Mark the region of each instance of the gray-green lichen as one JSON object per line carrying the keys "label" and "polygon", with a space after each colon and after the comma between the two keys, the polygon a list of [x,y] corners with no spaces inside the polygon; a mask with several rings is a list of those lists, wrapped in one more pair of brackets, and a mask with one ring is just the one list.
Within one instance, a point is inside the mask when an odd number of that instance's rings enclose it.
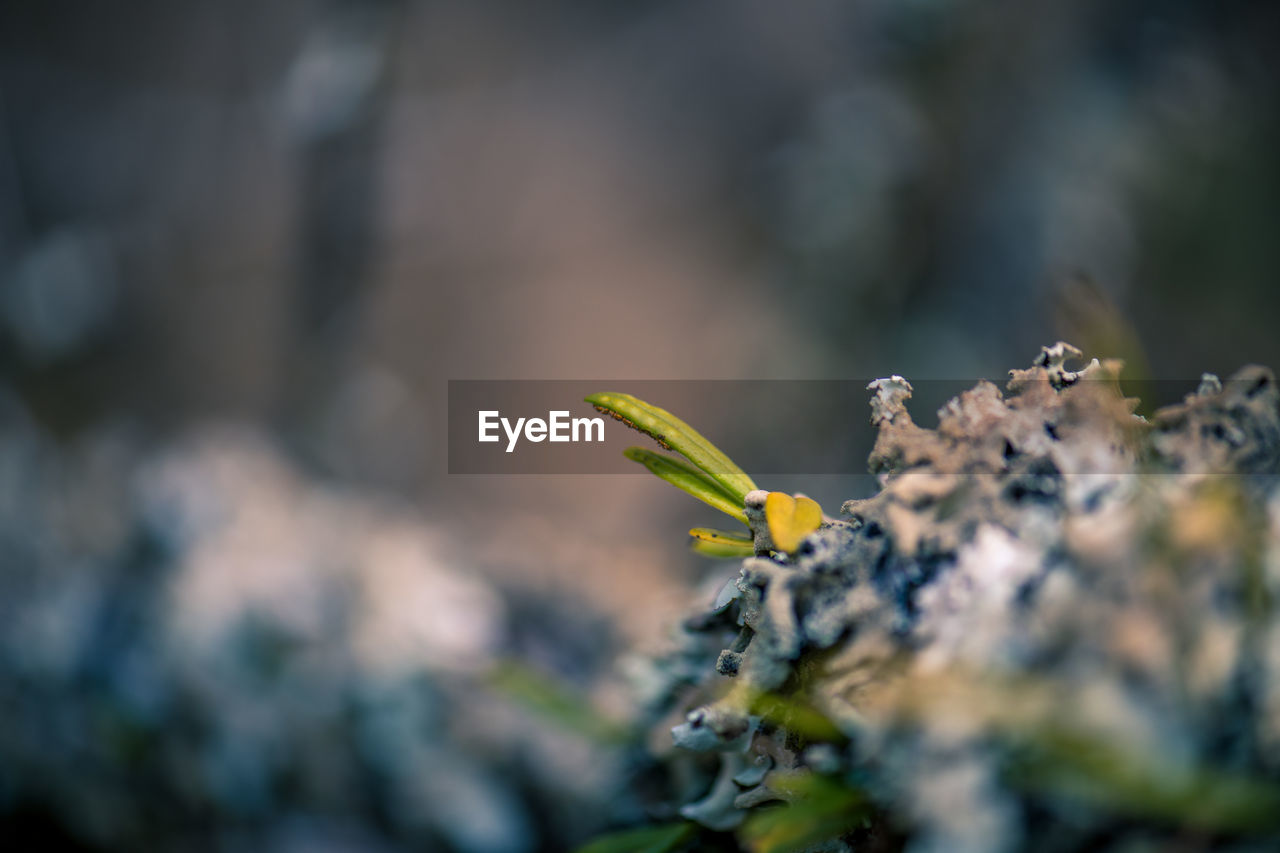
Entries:
{"label": "gray-green lichen", "polygon": [[568,848],[610,820],[628,819],[627,805],[609,795],[619,759],[598,742],[547,724],[489,684],[488,673],[517,657],[523,637],[542,637],[540,664],[598,670],[607,662],[607,636],[587,610],[508,591],[459,560],[447,532],[400,501],[312,477],[269,439],[249,427],[207,428],[158,447],[124,428],[103,428],[61,447],[0,386],[0,845],[7,849],[85,850],[438,851],[442,853],[513,853]]}
{"label": "gray-green lichen", "polygon": [[[843,519],[824,523],[793,556],[748,557],[709,609],[686,620],[679,649],[650,668],[654,714],[683,707],[672,747],[660,756],[682,815],[715,830],[733,830],[764,806],[794,799],[795,780],[819,775],[866,794],[873,814],[837,829],[821,849],[905,847],[914,851],[1117,850],[1189,839],[1203,847],[1270,850],[1280,841],[1280,578],[1280,396],[1270,370],[1247,366],[1224,383],[1207,374],[1195,392],[1146,421],[1119,389],[1119,362],[1094,360],[1078,371],[1065,367],[1080,352],[1063,343],[1045,349],[1028,370],[1013,370],[1004,391],[984,380],[943,406],[935,430],[917,426],[907,408],[912,385],[898,375],[872,383],[872,419],[879,433],[868,464],[882,485],[876,496],[843,504]],[[714,772],[697,755],[718,755]]]}

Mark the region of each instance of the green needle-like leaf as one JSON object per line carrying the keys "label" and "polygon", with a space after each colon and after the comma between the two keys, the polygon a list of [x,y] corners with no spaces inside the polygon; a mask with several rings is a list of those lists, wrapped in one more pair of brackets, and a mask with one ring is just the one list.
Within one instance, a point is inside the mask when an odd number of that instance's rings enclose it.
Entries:
{"label": "green needle-like leaf", "polygon": [[751,713],[759,716],[767,722],[814,741],[836,743],[845,741],[846,737],[835,724],[810,701],[802,695],[797,694],[787,697],[774,693],[765,692],[754,696],[750,704]]}
{"label": "green needle-like leaf", "polygon": [[1280,788],[1272,779],[1235,773],[1210,767],[1184,767],[1163,765],[1157,758],[1082,733],[1050,729],[1036,733],[1011,763],[1010,776],[1013,784],[1093,802],[1110,811],[1173,824],[1204,832],[1266,832],[1274,834],[1280,825]]}
{"label": "green needle-like leaf", "polygon": [[604,716],[595,710],[585,698],[550,680],[547,676],[516,660],[505,660],[498,663],[487,674],[487,681],[491,687],[529,710],[569,731],[606,745],[614,745],[626,742],[632,737],[627,727]]}
{"label": "green needle-like leaf", "polygon": [[739,831],[739,839],[751,853],[795,853],[838,838],[864,824],[871,811],[864,794],[833,780],[815,776],[803,777],[797,776],[787,785],[797,797],[792,804],[752,812]]}
{"label": "green needle-like leaf", "polygon": [[740,507],[747,493],[758,488],[749,476],[712,443],[685,422],[665,410],[624,393],[604,392],[587,396],[585,400],[599,410],[654,438],[663,447],[681,454],[714,481],[722,486]]}
{"label": "green needle-like leaf", "polygon": [[739,558],[755,554],[753,539],[748,535],[706,528],[693,528],[688,532],[692,538],[692,549],[705,556],[717,558]]}
{"label": "green needle-like leaf", "polygon": [[720,484],[712,480],[708,476],[678,459],[638,447],[630,447],[623,451],[626,457],[642,464],[655,475],[694,497],[746,524],[747,519],[740,499],[736,501]]}
{"label": "green needle-like leaf", "polygon": [[682,822],[629,829],[597,837],[578,849],[575,853],[667,853],[691,838],[696,833],[696,825],[690,822]]}

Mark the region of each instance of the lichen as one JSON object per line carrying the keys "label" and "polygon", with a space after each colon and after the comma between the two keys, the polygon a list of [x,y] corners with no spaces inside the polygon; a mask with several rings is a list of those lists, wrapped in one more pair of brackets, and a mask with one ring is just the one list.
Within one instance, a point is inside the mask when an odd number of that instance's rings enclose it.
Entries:
{"label": "lichen", "polygon": [[[1060,342],[1011,375],[1004,391],[984,380],[944,405],[935,430],[917,426],[907,408],[912,385],[898,375],[872,383],[872,421],[879,431],[868,465],[881,481],[877,495],[844,503],[841,519],[824,522],[791,555],[763,552],[745,560],[709,610],[684,622],[680,647],[648,670],[666,676],[665,690],[651,691],[653,720],[682,705],[688,714],[656,766],[685,779],[708,771],[696,752],[720,757],[680,813],[712,830],[732,830],[795,790],[794,779],[819,777],[859,793],[873,809],[832,825],[824,850],[871,842],[920,850],[1128,849],[1130,842],[1161,843],[1191,832],[1244,849],[1270,849],[1280,836],[1280,619],[1273,603],[1280,592],[1280,397],[1270,370],[1247,366],[1224,383],[1207,376],[1187,399],[1144,420],[1119,388],[1120,362],[1094,359],[1077,371],[1065,366],[1081,352]],[[748,521],[760,513],[748,500]]]}

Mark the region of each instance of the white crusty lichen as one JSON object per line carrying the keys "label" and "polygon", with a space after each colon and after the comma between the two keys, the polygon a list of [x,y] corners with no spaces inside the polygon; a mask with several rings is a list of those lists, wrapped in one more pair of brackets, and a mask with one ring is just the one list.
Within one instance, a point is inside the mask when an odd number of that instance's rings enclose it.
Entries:
{"label": "white crusty lichen", "polygon": [[[897,375],[870,383],[872,420],[879,433],[868,465],[882,485],[874,497],[845,502],[842,519],[825,522],[790,556],[760,551],[724,586],[712,609],[685,622],[682,650],[656,663],[694,684],[669,690],[663,711],[682,704],[690,716],[674,732],[677,748],[657,762],[690,791],[683,816],[751,842],[765,825],[826,826],[827,837],[801,836],[821,850],[904,845],[913,850],[1039,850],[1129,849],[1129,843],[1161,844],[1193,834],[1249,850],[1269,850],[1280,835],[1280,598],[1280,397],[1270,370],[1247,366],[1223,383],[1207,375],[1184,401],[1144,419],[1119,389],[1120,362],[1094,359],[1080,370],[1067,369],[1081,351],[1060,342],[1043,350],[1029,369],[1012,371],[1006,389],[982,381],[941,408],[937,429],[920,428],[907,412],[911,384]],[[782,799],[789,810],[752,822],[759,806]],[[704,770],[697,753],[719,755],[718,770],[689,785]],[[829,802],[845,803],[834,817],[820,809]]]}
{"label": "white crusty lichen", "polygon": [[889,377],[875,380],[868,384],[867,389],[877,392],[871,401],[872,411],[871,422],[877,426],[884,423],[893,421],[895,417],[906,414],[905,402],[910,398],[914,389],[909,382],[897,374]]}

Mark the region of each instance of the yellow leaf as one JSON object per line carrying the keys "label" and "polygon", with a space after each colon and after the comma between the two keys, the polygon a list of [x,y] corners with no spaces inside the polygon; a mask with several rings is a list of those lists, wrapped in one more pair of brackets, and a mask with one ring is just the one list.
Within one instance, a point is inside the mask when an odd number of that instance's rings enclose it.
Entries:
{"label": "yellow leaf", "polygon": [[793,497],[782,492],[769,492],[765,504],[765,515],[773,545],[777,550],[792,554],[796,550],[805,536],[819,528],[822,522],[822,512],[820,506],[810,498],[802,496]]}

